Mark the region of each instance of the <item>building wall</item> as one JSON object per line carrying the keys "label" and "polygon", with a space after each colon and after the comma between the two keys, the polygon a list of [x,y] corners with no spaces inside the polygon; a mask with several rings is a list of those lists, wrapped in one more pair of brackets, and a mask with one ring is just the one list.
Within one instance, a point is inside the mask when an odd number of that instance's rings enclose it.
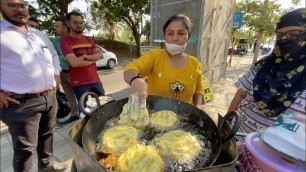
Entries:
{"label": "building wall", "polygon": [[203,69],[203,74],[212,82],[217,80],[225,74],[226,67],[227,63],[227,59],[228,47],[230,42],[233,14],[234,16],[234,8],[235,0],[213,0],[215,1],[206,0],[204,6],[204,12],[202,29],[201,42],[199,48],[199,54]]}

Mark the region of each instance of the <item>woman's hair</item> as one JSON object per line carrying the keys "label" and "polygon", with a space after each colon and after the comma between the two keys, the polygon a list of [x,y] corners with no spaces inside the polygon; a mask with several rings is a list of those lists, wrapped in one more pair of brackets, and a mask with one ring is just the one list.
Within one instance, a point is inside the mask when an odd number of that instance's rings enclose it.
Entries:
{"label": "woman's hair", "polygon": [[185,26],[188,32],[189,38],[191,35],[191,28],[192,24],[189,18],[190,17],[185,16],[187,15],[181,14],[176,14],[178,15],[174,15],[170,17],[164,25],[163,28],[164,35],[165,35],[167,27],[169,26],[169,24],[175,21],[179,21],[183,22],[183,23]]}

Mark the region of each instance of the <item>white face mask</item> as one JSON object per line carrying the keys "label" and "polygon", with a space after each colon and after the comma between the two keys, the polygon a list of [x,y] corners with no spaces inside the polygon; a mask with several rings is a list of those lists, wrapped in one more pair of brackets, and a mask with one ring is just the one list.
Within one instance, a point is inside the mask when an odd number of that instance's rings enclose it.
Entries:
{"label": "white face mask", "polygon": [[172,44],[165,42],[166,49],[168,53],[172,55],[176,55],[184,52],[185,49],[187,45],[187,43],[183,45]]}

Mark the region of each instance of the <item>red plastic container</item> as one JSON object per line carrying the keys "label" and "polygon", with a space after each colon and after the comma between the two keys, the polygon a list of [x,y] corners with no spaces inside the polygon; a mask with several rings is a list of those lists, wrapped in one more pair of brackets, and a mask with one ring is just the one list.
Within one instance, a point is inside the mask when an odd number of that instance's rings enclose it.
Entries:
{"label": "red plastic container", "polygon": [[246,146],[251,153],[252,156],[257,165],[264,171],[271,172],[305,172],[306,170],[306,162],[299,161],[291,158],[277,151],[262,141],[260,137],[260,133],[254,132],[247,135],[245,141]]}

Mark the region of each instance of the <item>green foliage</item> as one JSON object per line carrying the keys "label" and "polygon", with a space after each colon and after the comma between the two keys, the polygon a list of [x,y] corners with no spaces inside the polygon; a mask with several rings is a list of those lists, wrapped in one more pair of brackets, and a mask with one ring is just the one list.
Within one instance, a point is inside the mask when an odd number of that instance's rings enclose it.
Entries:
{"label": "green foliage", "polygon": [[[121,35],[121,41],[125,43],[130,44],[130,39],[132,36],[132,32],[130,27],[125,27]],[[132,42],[132,44],[135,44],[135,39],[133,39]]]}
{"label": "green foliage", "polygon": [[[55,19],[61,17],[59,18],[64,18],[68,12],[68,5],[74,1],[76,0],[37,0],[37,1],[32,0],[29,4],[29,10],[30,16],[35,18],[38,19],[41,25],[41,30],[45,30],[46,31],[48,35],[53,35],[53,24]],[[37,2],[38,6],[38,8],[36,8],[31,4],[35,4],[35,2]],[[84,0],[88,2],[90,0]],[[81,11],[79,10],[75,10],[79,12]]]}
{"label": "green foliage", "polygon": [[[243,20],[243,26],[249,29],[250,33],[249,37],[255,37],[256,33],[260,31],[264,32],[263,33],[263,38],[269,37],[270,36],[275,32],[275,28],[276,24],[281,16],[285,13],[291,10],[292,8],[285,9],[281,9],[280,5],[277,1],[273,0],[240,0],[242,1],[238,1],[235,5],[235,11],[238,12],[242,12],[244,13]],[[300,0],[291,0],[292,4],[295,6],[299,4],[300,4]],[[265,5],[265,1],[267,2]]]}
{"label": "green foliage", "polygon": [[68,5],[74,1],[75,0],[37,0],[37,1],[39,8],[39,13],[41,13],[41,15],[50,15],[57,17],[64,17],[68,12]]}
{"label": "green foliage", "polygon": [[241,1],[236,3],[235,8],[237,12],[242,12],[244,13],[243,18],[243,24],[244,26],[249,28],[251,32],[253,32],[251,35],[254,35],[254,32],[262,31],[264,31],[268,34],[272,34],[275,30],[275,25],[279,18],[281,14],[281,12],[280,5],[275,2],[270,0],[266,5],[263,1],[258,0],[254,0],[250,1],[246,0],[248,1]]}
{"label": "green foliage", "polygon": [[145,25],[143,29],[143,33],[142,31],[143,35],[145,35],[147,40],[147,45],[149,45],[150,39],[150,30],[151,24],[150,26],[150,21],[146,21]]}
{"label": "green foliage", "polygon": [[109,33],[102,33],[104,34],[100,34],[97,36],[103,39],[109,39],[109,35],[110,37]]}
{"label": "green foliage", "polygon": [[[148,15],[150,12],[150,0],[98,0],[91,3],[91,13],[93,17],[94,20],[98,21],[102,19],[104,19],[105,24],[112,24],[115,22],[119,22],[124,21],[130,28],[135,39],[137,46],[137,54],[140,55],[140,39],[141,35],[139,27],[142,20],[142,16],[146,14]],[[112,33],[111,30],[110,33]]]}
{"label": "green foliage", "polygon": [[300,4],[300,0],[291,0],[292,4],[295,6],[299,4]]}

